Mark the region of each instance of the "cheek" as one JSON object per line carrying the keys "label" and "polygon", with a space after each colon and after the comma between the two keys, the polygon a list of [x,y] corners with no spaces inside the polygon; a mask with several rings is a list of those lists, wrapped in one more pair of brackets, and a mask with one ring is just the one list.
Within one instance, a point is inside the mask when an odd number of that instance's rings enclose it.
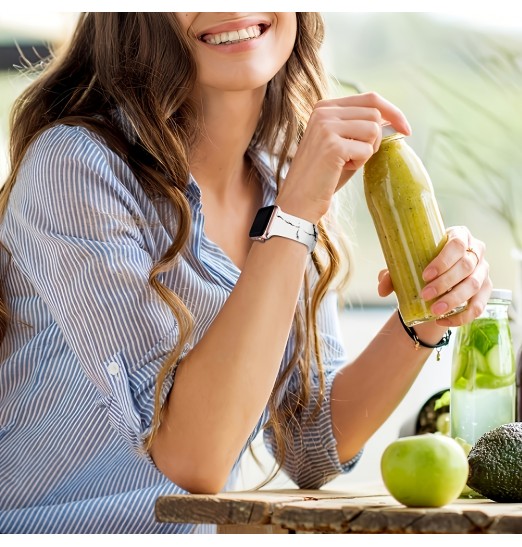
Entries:
{"label": "cheek", "polygon": [[178,22],[178,23],[185,33],[187,33],[190,27],[194,21],[197,15],[197,12],[174,12],[174,15]]}
{"label": "cheek", "polygon": [[278,40],[279,42],[279,49],[285,61],[289,58],[293,50],[295,44],[297,32],[297,22],[295,14],[290,13],[279,14],[278,20],[279,32]]}

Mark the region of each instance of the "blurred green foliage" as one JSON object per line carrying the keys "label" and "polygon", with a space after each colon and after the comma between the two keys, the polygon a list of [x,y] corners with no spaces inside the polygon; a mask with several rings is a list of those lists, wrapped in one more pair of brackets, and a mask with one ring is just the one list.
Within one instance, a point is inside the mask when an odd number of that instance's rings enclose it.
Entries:
{"label": "blurred green foliage", "polygon": [[[475,237],[485,241],[494,285],[520,292],[518,265],[511,255],[514,247],[522,248],[522,27],[510,30],[484,26],[478,27],[430,13],[326,13],[327,32],[325,54],[331,73],[338,82],[334,89],[337,94],[373,90],[395,103],[407,116],[414,131],[408,141],[424,162],[432,180],[446,226],[467,225]],[[360,176],[344,192],[342,199],[347,215],[347,226],[354,240],[355,270],[349,296],[353,303],[378,303],[382,300],[376,295],[377,275],[384,263],[375,232],[365,205]]]}
{"label": "blurred green foliage", "polygon": [[[407,116],[413,129],[409,142],[423,160],[431,176],[446,225],[467,225],[475,236],[486,242],[494,286],[518,290],[516,264],[510,255],[513,247],[522,248],[522,101],[522,26],[514,30],[471,26],[431,13],[329,13],[324,13],[326,25],[324,57],[335,82],[331,92],[338,95],[370,90],[376,91],[401,108]],[[340,195],[345,227],[354,243],[354,275],[347,296],[353,304],[393,304],[393,296],[383,301],[376,295],[377,273],[385,265],[378,241],[365,204],[361,178],[359,173]],[[14,99],[27,83],[28,79],[13,69],[0,74],[0,172],[2,179],[6,169],[5,158],[8,112]]]}

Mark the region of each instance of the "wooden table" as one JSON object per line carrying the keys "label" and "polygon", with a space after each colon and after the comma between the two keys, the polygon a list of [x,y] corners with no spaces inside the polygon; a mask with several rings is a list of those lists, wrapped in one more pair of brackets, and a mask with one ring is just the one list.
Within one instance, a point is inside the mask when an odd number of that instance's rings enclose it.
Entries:
{"label": "wooden table", "polygon": [[156,503],[156,519],[162,522],[177,523],[185,522],[218,524],[218,533],[446,533],[522,533],[522,503],[502,504],[483,499],[460,499],[453,503],[440,508],[408,508],[400,504],[387,494],[383,485],[358,486],[349,491],[331,490],[263,490],[244,492],[232,492],[215,495],[179,495],[159,497]]}

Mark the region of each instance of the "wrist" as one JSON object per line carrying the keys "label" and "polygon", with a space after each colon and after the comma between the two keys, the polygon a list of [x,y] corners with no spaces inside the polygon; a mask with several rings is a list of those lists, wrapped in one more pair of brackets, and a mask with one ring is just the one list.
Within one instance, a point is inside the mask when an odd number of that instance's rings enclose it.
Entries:
{"label": "wrist", "polygon": [[275,204],[277,205],[286,213],[303,219],[316,225],[328,209],[330,203],[324,204],[319,200],[313,201],[306,198],[302,195],[290,195],[282,192],[276,197]]}
{"label": "wrist", "polygon": [[437,349],[437,361],[440,361],[440,349],[448,345],[451,337],[451,330],[440,327],[434,324],[430,331],[427,330],[431,324],[427,324],[417,325],[415,328],[407,326],[403,320],[399,310],[396,311],[400,322],[404,330],[413,342],[416,350],[417,350],[421,347],[429,349]]}
{"label": "wrist", "polygon": [[416,325],[414,329],[419,339],[420,339],[428,345],[432,346],[437,344],[449,330],[447,327],[437,325],[435,321],[428,322]]}

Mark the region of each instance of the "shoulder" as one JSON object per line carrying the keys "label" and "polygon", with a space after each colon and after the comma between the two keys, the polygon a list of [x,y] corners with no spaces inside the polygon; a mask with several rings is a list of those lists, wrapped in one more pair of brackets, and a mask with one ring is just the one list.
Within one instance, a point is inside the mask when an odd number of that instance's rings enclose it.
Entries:
{"label": "shoulder", "polygon": [[67,234],[77,238],[89,239],[93,241],[114,240],[124,234],[130,234],[134,240],[142,241],[142,234],[149,219],[155,218],[154,206],[128,166],[104,141],[99,135],[82,127],[57,125],[42,132],[28,148],[16,177],[16,181],[10,193],[4,221],[7,230],[15,233],[29,228],[34,234]]}
{"label": "shoulder", "polygon": [[15,187],[18,192],[30,192],[44,198],[54,199],[59,195],[65,202],[66,196],[80,196],[84,194],[92,199],[98,193],[116,192],[117,196],[132,190],[134,194],[140,186],[128,165],[111,149],[100,135],[88,129],[78,126],[55,125],[43,131],[30,145],[20,166]]}
{"label": "shoulder", "polygon": [[64,168],[87,164],[92,166],[102,163],[113,165],[124,162],[107,145],[103,138],[99,134],[80,126],[55,125],[43,131],[30,145],[22,162],[21,169],[31,168],[37,170],[59,169],[63,172]]}
{"label": "shoulder", "polygon": [[109,218],[133,227],[138,218],[143,225],[145,216],[154,214],[153,206],[140,183],[126,163],[105,143],[101,136],[83,127],[56,125],[42,132],[30,145],[20,166],[15,183],[9,196],[8,210],[15,215],[17,221],[36,226],[43,230],[67,233],[80,233],[94,236],[101,219],[106,222]]}

